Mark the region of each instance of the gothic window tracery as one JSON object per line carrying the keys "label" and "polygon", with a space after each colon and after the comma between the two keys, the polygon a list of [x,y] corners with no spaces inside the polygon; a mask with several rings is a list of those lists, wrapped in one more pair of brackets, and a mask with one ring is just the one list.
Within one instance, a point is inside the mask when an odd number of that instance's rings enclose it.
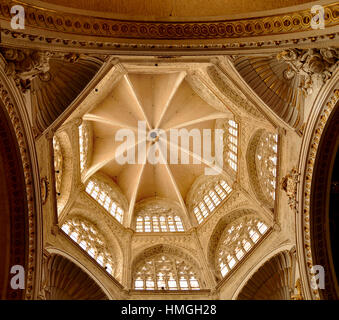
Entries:
{"label": "gothic window tracery", "polygon": [[213,189],[209,190],[207,194],[206,193],[203,199],[198,205],[194,207],[193,211],[197,219],[199,224],[201,224],[221,203],[227,196],[231,193],[232,189],[224,180],[222,180],[215,185]]}
{"label": "gothic window tracery", "polygon": [[255,162],[256,161],[257,170],[261,187],[265,195],[271,200],[275,200],[276,181],[277,173],[277,155],[278,149],[277,145],[278,141],[278,135],[271,133],[266,133],[261,136],[257,149]]}
{"label": "gothic window tracery", "polygon": [[81,172],[83,172],[85,168],[87,163],[88,145],[88,129],[86,124],[81,124],[79,127],[79,142],[80,162],[80,168]]}
{"label": "gothic window tracery", "polygon": [[66,221],[62,226],[62,230],[76,243],[84,250],[102,267],[111,275],[115,275],[115,263],[113,259],[111,254],[107,248],[106,242],[104,238],[100,233],[95,226],[88,222],[82,219],[77,218],[73,218]]}
{"label": "gothic window tracery", "polygon": [[62,178],[63,170],[63,157],[60,143],[59,139],[55,136],[53,138],[54,159],[55,179],[55,186],[57,195],[60,195],[61,191]]}
{"label": "gothic window tracery", "polygon": [[110,186],[102,182],[99,183],[96,179],[90,179],[86,187],[86,192],[95,200],[109,213],[118,221],[121,223],[123,222],[123,218],[124,212],[123,210],[116,201],[114,201],[111,195],[113,192]]}
{"label": "gothic window tracery", "polygon": [[224,277],[237,265],[239,261],[243,259],[248,252],[253,249],[254,246],[267,231],[268,229],[267,225],[260,220],[253,217],[249,217],[239,222],[239,220],[227,228],[223,233],[220,239],[217,251],[216,262],[221,275]]}
{"label": "gothic window tracery", "polygon": [[136,232],[183,232],[184,230],[183,224],[181,219],[179,216],[167,215],[155,215],[151,216],[147,215],[139,215],[136,220]]}
{"label": "gothic window tracery", "polygon": [[238,124],[233,120],[229,120],[228,123],[227,147],[227,161],[230,167],[236,172],[237,172],[238,166]]}
{"label": "gothic window tracery", "polygon": [[195,272],[194,268],[187,263],[181,258],[166,254],[158,254],[150,258],[144,260],[135,272],[134,283],[134,288],[137,290],[200,290],[200,282],[196,272]]}

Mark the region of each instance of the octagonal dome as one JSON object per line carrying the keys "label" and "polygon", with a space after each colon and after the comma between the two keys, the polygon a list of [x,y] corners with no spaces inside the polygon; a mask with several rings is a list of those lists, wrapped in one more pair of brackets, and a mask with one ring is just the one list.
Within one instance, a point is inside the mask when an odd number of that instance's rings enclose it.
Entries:
{"label": "octagonal dome", "polygon": [[91,132],[91,147],[88,151],[90,160],[83,175],[83,182],[87,181],[95,174],[100,173],[110,178],[126,197],[128,204],[128,218],[126,223],[130,226],[136,204],[147,199],[166,199],[170,202],[176,202],[181,208],[181,214],[187,214],[186,197],[195,180],[206,173],[213,175],[220,175],[231,184],[234,176],[228,172],[226,167],[216,165],[216,128],[222,123],[234,118],[233,114],[225,107],[212,105],[205,101],[192,87],[187,79],[186,71],[182,70],[170,71],[159,71],[155,68],[146,72],[131,72],[123,75],[110,90],[106,91],[102,88],[94,91],[99,95],[102,91],[107,92],[87,109],[82,118]]}

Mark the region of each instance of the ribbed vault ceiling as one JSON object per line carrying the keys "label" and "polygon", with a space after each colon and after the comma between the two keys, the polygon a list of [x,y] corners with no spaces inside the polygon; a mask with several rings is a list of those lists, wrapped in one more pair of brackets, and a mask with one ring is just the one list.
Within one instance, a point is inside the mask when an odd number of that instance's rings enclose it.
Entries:
{"label": "ribbed vault ceiling", "polygon": [[[219,111],[206,102],[196,93],[185,79],[186,73],[178,71],[166,73],[129,73],[122,78],[108,95],[82,117],[91,123],[93,138],[93,145],[91,155],[91,162],[87,171],[85,179],[99,172],[111,178],[120,188],[129,203],[129,217],[133,214],[135,206],[140,201],[151,198],[161,198],[176,202],[181,206],[183,213],[187,211],[185,203],[186,196],[192,185],[197,178],[205,173],[205,168],[213,168],[213,163],[203,157],[203,153],[195,151],[191,138],[188,148],[180,138],[176,142],[170,139],[170,129],[179,129],[196,130],[199,136],[198,140],[203,146],[203,129],[210,129],[212,155],[214,155],[214,134],[217,120],[232,119],[234,115],[225,108],[224,112]],[[135,152],[135,162],[119,164],[118,156],[128,154],[119,151],[123,142],[117,140],[116,136],[122,129],[126,129],[135,134],[131,147]],[[171,148],[178,149],[178,164],[173,163],[170,158],[172,154]],[[138,138],[138,127],[142,122],[146,128],[143,136]],[[187,156],[188,164],[184,164],[184,156]],[[146,160],[138,161],[139,157]]]}

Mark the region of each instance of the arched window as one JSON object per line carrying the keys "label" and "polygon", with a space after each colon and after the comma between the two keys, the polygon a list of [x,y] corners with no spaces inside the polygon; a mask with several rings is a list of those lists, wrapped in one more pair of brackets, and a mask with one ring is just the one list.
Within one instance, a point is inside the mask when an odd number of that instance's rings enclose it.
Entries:
{"label": "arched window", "polygon": [[238,159],[238,125],[235,121],[231,120],[228,121],[228,125],[227,154],[227,161],[231,168],[236,172],[238,167],[238,163],[237,165]]}
{"label": "arched window", "polygon": [[200,290],[200,282],[196,273],[193,268],[182,259],[166,254],[158,254],[146,260],[136,269],[134,279],[134,288],[137,290]]}
{"label": "arched window", "polygon": [[194,214],[195,214],[199,224],[203,222],[209,215],[211,213],[218,207],[227,196],[227,195],[231,193],[232,189],[224,180],[221,180],[220,182],[216,184],[212,190],[208,191],[208,192],[204,197],[202,201],[193,209]]}
{"label": "arched window", "polygon": [[60,195],[61,191],[61,187],[63,170],[63,157],[59,140],[55,135],[53,138],[54,159],[55,179],[55,186],[57,195]]}
{"label": "arched window", "polygon": [[86,125],[85,124],[81,124],[79,127],[79,141],[80,161],[80,169],[82,173],[84,169],[85,169],[87,161],[88,145],[88,129]]}
{"label": "arched window", "polygon": [[68,220],[63,224],[62,229],[65,233],[94,259],[95,259],[97,263],[105,269],[109,274],[114,275],[115,273],[115,265],[112,256],[106,246],[106,242],[104,238],[94,226],[90,223],[81,219],[77,218],[73,218]]}
{"label": "arched window", "polygon": [[108,212],[117,220],[121,223],[123,222],[123,216],[124,212],[118,204],[112,198],[110,194],[113,194],[111,187],[106,184],[102,182],[99,183],[96,179],[90,179],[86,187],[86,192],[94,199]]}
{"label": "arched window", "polygon": [[277,151],[278,135],[271,133],[266,133],[261,136],[256,152],[256,163],[259,181],[262,189],[266,196],[267,197],[275,201],[276,180],[277,174]]}
{"label": "arched window", "polygon": [[183,224],[181,219],[179,216],[167,215],[155,215],[151,216],[147,215],[139,215],[136,220],[136,232],[183,232],[184,230]]}
{"label": "arched window", "polygon": [[237,221],[226,229],[223,233],[220,239],[217,251],[216,262],[222,276],[226,276],[245,255],[249,252],[268,229],[266,225],[258,219],[251,217]]}

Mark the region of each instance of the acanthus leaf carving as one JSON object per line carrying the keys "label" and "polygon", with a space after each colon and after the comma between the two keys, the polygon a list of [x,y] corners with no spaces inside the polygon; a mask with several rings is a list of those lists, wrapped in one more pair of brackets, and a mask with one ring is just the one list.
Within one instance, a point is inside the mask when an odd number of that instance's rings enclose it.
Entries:
{"label": "acanthus leaf carving", "polygon": [[17,86],[21,89],[24,94],[31,86],[31,82],[35,77],[39,76],[46,81],[48,79],[49,65],[49,60],[53,54],[47,51],[45,52],[28,49],[23,49],[1,48],[0,51],[8,63],[6,67],[6,74],[9,76],[13,76]]}
{"label": "acanthus leaf carving", "polygon": [[76,53],[58,53],[47,51],[43,51],[28,49],[4,48],[3,46],[0,51],[7,63],[6,70],[6,74],[13,77],[16,84],[23,93],[26,93],[31,87],[32,80],[38,76],[42,82],[47,82],[51,80],[50,67],[50,59],[53,58],[61,59],[67,63],[71,63],[72,64],[78,62],[81,56]]}
{"label": "acanthus leaf carving", "polygon": [[325,48],[317,49],[314,48],[310,49],[290,49],[282,52],[277,55],[277,59],[285,61],[289,67],[284,73],[284,77],[287,79],[291,79],[298,75],[303,77],[303,84],[302,89],[305,94],[312,94],[314,85],[315,78],[320,78],[324,83],[331,78],[332,74],[338,65],[339,49],[337,48]]}

